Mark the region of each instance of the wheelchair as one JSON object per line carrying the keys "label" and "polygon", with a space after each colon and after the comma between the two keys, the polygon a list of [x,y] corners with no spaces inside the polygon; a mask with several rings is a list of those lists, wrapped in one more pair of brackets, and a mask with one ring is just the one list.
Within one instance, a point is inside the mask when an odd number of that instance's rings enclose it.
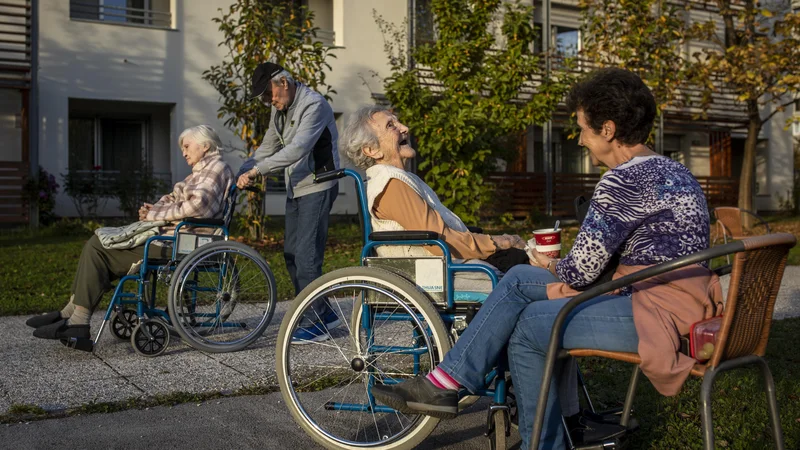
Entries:
{"label": "wheelchair", "polygon": [[[323,275],[304,289],[286,312],[280,328],[276,349],[276,371],[282,395],[295,421],[319,444],[332,449],[378,448],[394,450],[414,448],[432,433],[440,420],[429,416],[405,414],[376,403],[369,389],[376,384],[393,384],[430,371],[442,360],[498,281],[498,274],[487,265],[453,263],[446,244],[434,232],[420,231],[371,232],[364,182],[358,173],[348,168],[319,175],[319,182],[349,176],[356,182],[364,244],[360,267],[343,268]],[[469,406],[483,396],[493,399],[488,409],[486,433],[492,448],[505,449],[515,405],[506,363],[502,357],[496,368],[485,376],[485,387],[473,395],[464,389],[460,394],[459,409]],[[293,332],[309,320],[322,321],[311,306],[318,302],[327,302],[342,323],[329,331],[331,340],[292,346]],[[410,249],[426,245],[438,246],[444,255],[391,258],[376,256],[376,248],[383,245],[404,246]],[[568,440],[572,448],[615,448],[620,444],[615,438],[586,445]],[[615,412],[597,413],[583,388],[590,410],[611,421],[620,422]],[[475,284],[476,275],[483,280]]]}
{"label": "wheelchair", "polygon": [[[259,338],[268,326],[273,316],[277,294],[274,276],[264,258],[246,245],[228,239],[228,229],[236,206],[237,188],[233,184],[226,196],[222,219],[185,219],[176,226],[173,236],[154,236],[147,239],[141,264],[119,280],[101,326],[94,339],[72,339],[64,344],[84,351],[92,351],[106,326],[116,339],[130,341],[136,353],[150,358],[165,353],[174,332],[190,346],[202,351],[216,353],[241,350]],[[171,257],[167,260],[150,257],[151,245],[156,242],[172,246]],[[162,310],[156,302],[159,285],[167,292],[167,308]],[[213,231],[205,233],[198,231],[204,229]],[[126,285],[133,285],[132,289],[126,290]]]}

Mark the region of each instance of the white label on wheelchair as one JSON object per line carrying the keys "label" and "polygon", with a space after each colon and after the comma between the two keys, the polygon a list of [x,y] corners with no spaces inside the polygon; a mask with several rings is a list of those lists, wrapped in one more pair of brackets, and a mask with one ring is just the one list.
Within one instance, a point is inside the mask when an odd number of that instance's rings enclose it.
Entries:
{"label": "white label on wheelchair", "polygon": [[418,286],[427,292],[444,292],[444,267],[440,259],[419,259],[415,261],[415,279]]}
{"label": "white label on wheelchair", "polygon": [[177,241],[177,255],[185,255],[190,253],[197,248],[214,241],[223,239],[223,236],[211,235],[203,235],[187,233],[179,233]]}

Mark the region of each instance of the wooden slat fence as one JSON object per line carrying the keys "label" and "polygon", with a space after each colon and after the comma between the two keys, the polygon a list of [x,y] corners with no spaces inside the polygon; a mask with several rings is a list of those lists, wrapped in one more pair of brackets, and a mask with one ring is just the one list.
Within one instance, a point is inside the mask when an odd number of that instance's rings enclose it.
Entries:
{"label": "wooden slat fence", "polygon": [[[487,217],[495,217],[507,212],[518,218],[528,217],[532,214],[544,214],[546,210],[546,173],[522,173],[494,172],[487,177],[486,182],[494,188],[494,196],[484,210]],[[590,196],[600,178],[600,174],[583,174],[553,173],[553,216],[569,218],[574,217],[574,199],[581,194]],[[706,176],[697,178],[706,196],[709,208],[720,206],[736,206],[738,199],[738,179],[729,177],[714,177]]]}
{"label": "wooden slat fence", "polygon": [[28,164],[20,162],[10,162],[0,161],[0,223],[27,223],[29,220],[29,205],[26,197],[23,192],[23,188],[28,178]]}

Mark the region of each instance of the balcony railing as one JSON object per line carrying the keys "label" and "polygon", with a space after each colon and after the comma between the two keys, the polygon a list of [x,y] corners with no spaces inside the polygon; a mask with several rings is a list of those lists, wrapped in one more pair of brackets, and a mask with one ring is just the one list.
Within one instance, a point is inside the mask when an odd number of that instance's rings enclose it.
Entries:
{"label": "balcony railing", "polygon": [[26,223],[29,219],[29,205],[28,196],[25,194],[24,187],[27,181],[29,169],[27,162],[12,162],[0,161],[0,223]]}
{"label": "balcony railing", "polygon": [[[76,0],[70,0],[70,17],[73,19],[125,24],[158,28],[171,28],[172,24],[172,16],[170,10],[159,10],[151,7],[139,8],[105,5],[94,3],[87,3]],[[153,2],[147,1],[144,6],[150,6]]]}
{"label": "balcony railing", "polygon": [[31,8],[29,0],[7,0],[0,2],[0,87],[6,88],[20,88],[25,89],[30,86],[31,56]]}

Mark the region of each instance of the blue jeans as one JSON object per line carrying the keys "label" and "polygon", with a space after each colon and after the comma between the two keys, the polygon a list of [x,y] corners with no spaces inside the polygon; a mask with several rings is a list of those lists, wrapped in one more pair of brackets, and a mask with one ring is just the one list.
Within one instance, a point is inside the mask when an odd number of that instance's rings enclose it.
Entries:
{"label": "blue jeans", "polygon": [[[332,206],[338,194],[338,184],[327,190],[295,198],[287,198],[286,205],[284,255],[287,269],[293,284],[296,296],[310,283],[321,276],[324,254],[328,231],[329,217]],[[326,302],[317,302],[312,307],[321,318],[329,309]]]}
{"label": "blue jeans", "polygon": [[528,305],[539,300],[546,300],[546,284],[559,281],[549,271],[531,266],[519,265],[510,269],[484,302],[471,322],[454,346],[445,356],[443,360],[438,366],[471,392],[475,392],[485,386],[485,376],[497,363],[499,357],[503,352],[514,330],[519,316]]}
{"label": "blue jeans", "polygon": [[[512,379],[525,381],[515,383],[519,420],[519,430],[522,440],[522,448],[529,448],[532,429],[552,326],[559,311],[570,299],[560,299],[544,302],[531,303],[521,314],[509,342],[508,353]],[[561,346],[566,349],[585,348],[636,353],[638,346],[638,336],[634,327],[631,296],[608,295],[598,297],[583,304],[571,312],[567,319],[562,338]],[[544,449],[565,449],[564,432],[561,420],[562,413],[559,403],[564,405],[563,395],[572,395],[577,401],[577,390],[566,392],[560,386],[564,380],[563,367],[556,366],[550,388],[540,446]]]}
{"label": "blue jeans", "polygon": [[[546,284],[558,281],[549,271],[531,266],[515,266],[504,277],[487,299],[463,334],[438,367],[442,369],[472,393],[484,386],[486,375],[494,366],[508,343],[508,357],[518,405],[520,432],[523,442],[522,448],[528,448],[551,328],[558,311],[569,299],[547,300]],[[572,312],[568,319],[562,346],[566,348],[591,348],[635,352],[638,345],[638,338],[633,323],[631,300],[629,296],[609,296],[596,298]],[[557,363],[550,392],[542,448],[564,448],[563,429],[560,418],[563,410],[568,416],[577,412],[577,378],[574,372],[575,364],[569,359]]]}

